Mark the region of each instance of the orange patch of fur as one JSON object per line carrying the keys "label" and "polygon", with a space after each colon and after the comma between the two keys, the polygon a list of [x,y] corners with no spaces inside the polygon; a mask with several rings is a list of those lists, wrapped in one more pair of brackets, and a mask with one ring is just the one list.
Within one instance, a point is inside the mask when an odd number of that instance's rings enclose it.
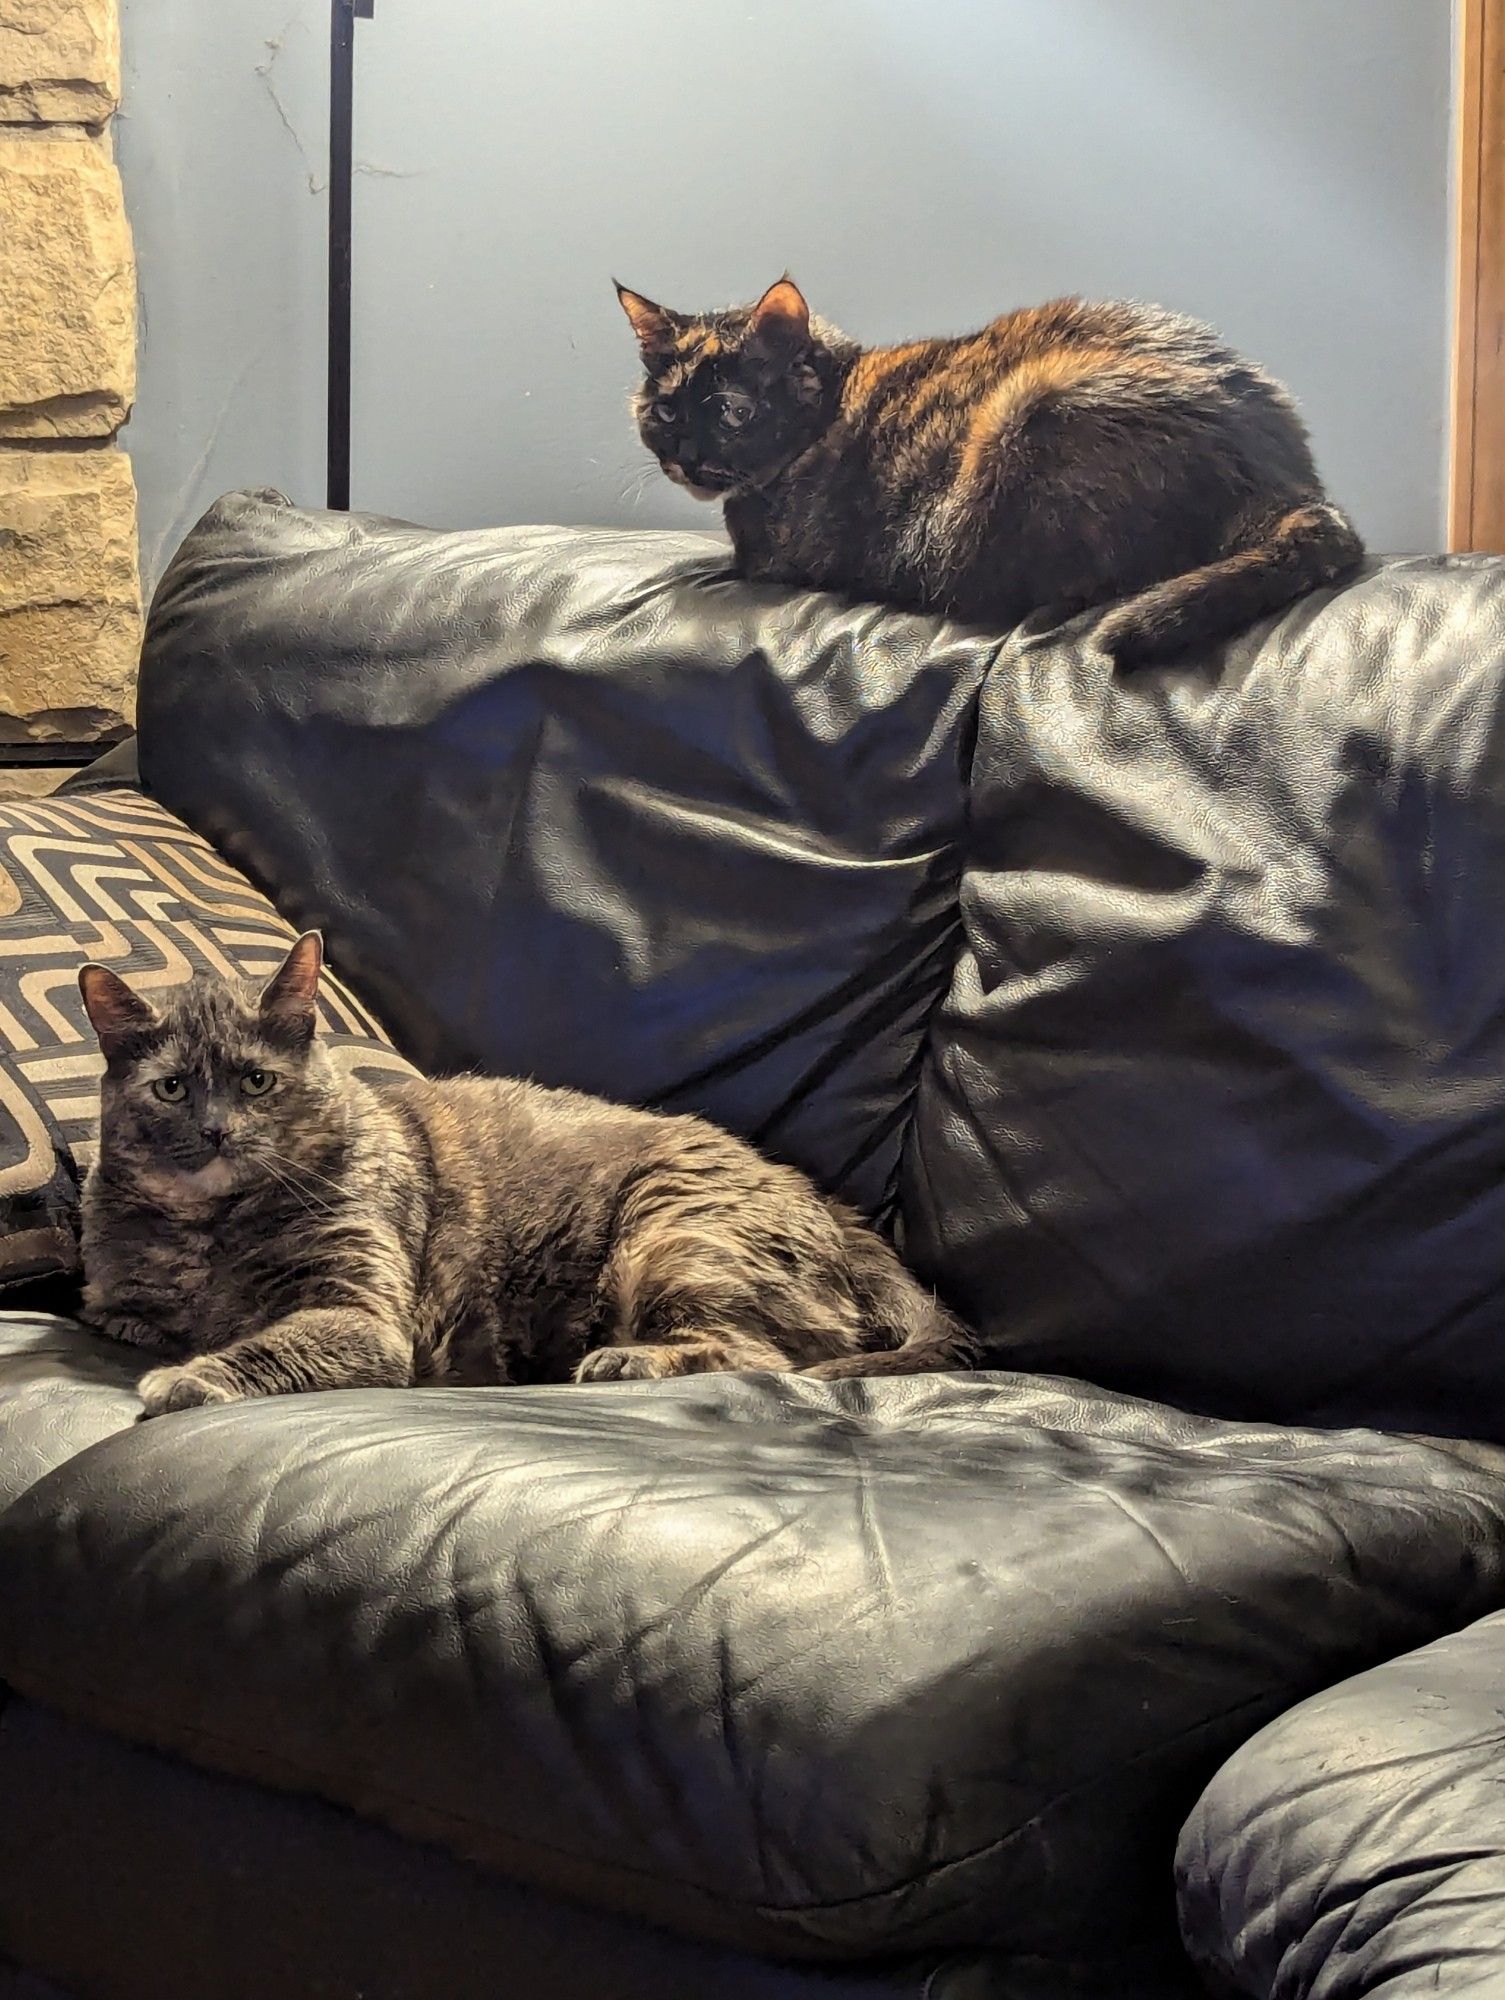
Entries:
{"label": "orange patch of fur", "polygon": [[1122,361],[1122,356],[1104,348],[1057,346],[1023,358],[983,397],[969,423],[958,466],[957,483],[964,487],[974,485],[983,473],[989,452],[1004,432],[1045,399],[1068,390]]}
{"label": "orange patch of fur", "polygon": [[866,403],[879,386],[896,367],[929,349],[934,343],[917,341],[893,347],[869,350],[863,353],[852,368],[847,379],[844,400],[848,408],[856,408]]}

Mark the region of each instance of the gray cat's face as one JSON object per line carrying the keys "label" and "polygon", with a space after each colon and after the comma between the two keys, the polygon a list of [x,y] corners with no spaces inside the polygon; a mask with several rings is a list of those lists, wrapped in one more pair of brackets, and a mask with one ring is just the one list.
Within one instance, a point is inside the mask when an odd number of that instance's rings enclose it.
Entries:
{"label": "gray cat's face", "polygon": [[263,993],[203,975],[151,1004],[104,967],[85,967],[80,984],[107,1063],[101,1098],[101,1158],[113,1167],[193,1193],[226,1193],[266,1182],[286,1182],[324,1150],[340,1104],[339,1083],[314,1039],[319,953],[317,937],[299,940]]}

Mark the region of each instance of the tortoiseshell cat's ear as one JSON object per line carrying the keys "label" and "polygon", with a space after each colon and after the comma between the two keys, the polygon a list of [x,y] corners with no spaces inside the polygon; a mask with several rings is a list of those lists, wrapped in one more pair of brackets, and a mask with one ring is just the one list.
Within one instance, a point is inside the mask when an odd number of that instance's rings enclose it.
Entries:
{"label": "tortoiseshell cat's ear", "polygon": [[159,1018],[152,1006],[138,995],[118,974],[99,963],[87,963],[79,971],[79,984],[86,1012],[106,1055],[134,1036],[145,1034],[157,1026]]}
{"label": "tortoiseshell cat's ear", "polygon": [[677,315],[613,280],[619,300],[645,355],[673,348]]}
{"label": "tortoiseshell cat's ear", "polygon": [[752,309],[751,330],[766,342],[793,345],[803,344],[809,337],[809,308],[798,286],[787,273],[768,288]]}
{"label": "tortoiseshell cat's ear", "polygon": [[311,1038],[317,1025],[315,1009],[322,963],[322,940],[319,932],[308,932],[298,938],[260,996],[259,1011],[263,1020]]}

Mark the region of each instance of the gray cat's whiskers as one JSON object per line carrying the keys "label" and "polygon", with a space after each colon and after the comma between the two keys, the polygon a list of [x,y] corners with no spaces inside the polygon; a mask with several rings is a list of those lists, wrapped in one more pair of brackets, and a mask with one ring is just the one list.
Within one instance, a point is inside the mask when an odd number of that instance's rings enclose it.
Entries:
{"label": "gray cat's whiskers", "polygon": [[[282,1168],[295,1182],[305,1180],[321,1183],[329,1189],[342,1201],[347,1191],[339,1181],[305,1163],[295,1161],[282,1154],[271,1152],[262,1152],[255,1156],[259,1161],[274,1169]],[[327,1205],[332,1213],[338,1202],[331,1202]]]}
{"label": "gray cat's whiskers", "polygon": [[336,1212],[338,1204],[326,1197],[321,1200],[316,1198],[310,1190],[297,1184],[291,1174],[281,1170],[272,1155],[262,1154],[257,1156],[258,1164],[263,1165],[274,1182],[301,1202],[305,1208],[317,1213],[332,1214]]}

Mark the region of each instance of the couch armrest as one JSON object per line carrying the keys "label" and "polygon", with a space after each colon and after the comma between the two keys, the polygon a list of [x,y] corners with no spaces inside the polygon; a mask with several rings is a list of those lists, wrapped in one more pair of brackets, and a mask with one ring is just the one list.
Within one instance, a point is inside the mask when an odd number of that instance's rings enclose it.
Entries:
{"label": "couch armrest", "polygon": [[1496,1615],[1311,1698],[1263,1730],[1233,1757],[1205,1791],[1183,1833],[1178,1860],[1183,1930],[1189,1948],[1216,1992],[1267,2000],[1354,2000],[1382,1993],[1390,2000],[1446,1994],[1453,2000],[1505,1993],[1505,1743],[1505,1615]]}

